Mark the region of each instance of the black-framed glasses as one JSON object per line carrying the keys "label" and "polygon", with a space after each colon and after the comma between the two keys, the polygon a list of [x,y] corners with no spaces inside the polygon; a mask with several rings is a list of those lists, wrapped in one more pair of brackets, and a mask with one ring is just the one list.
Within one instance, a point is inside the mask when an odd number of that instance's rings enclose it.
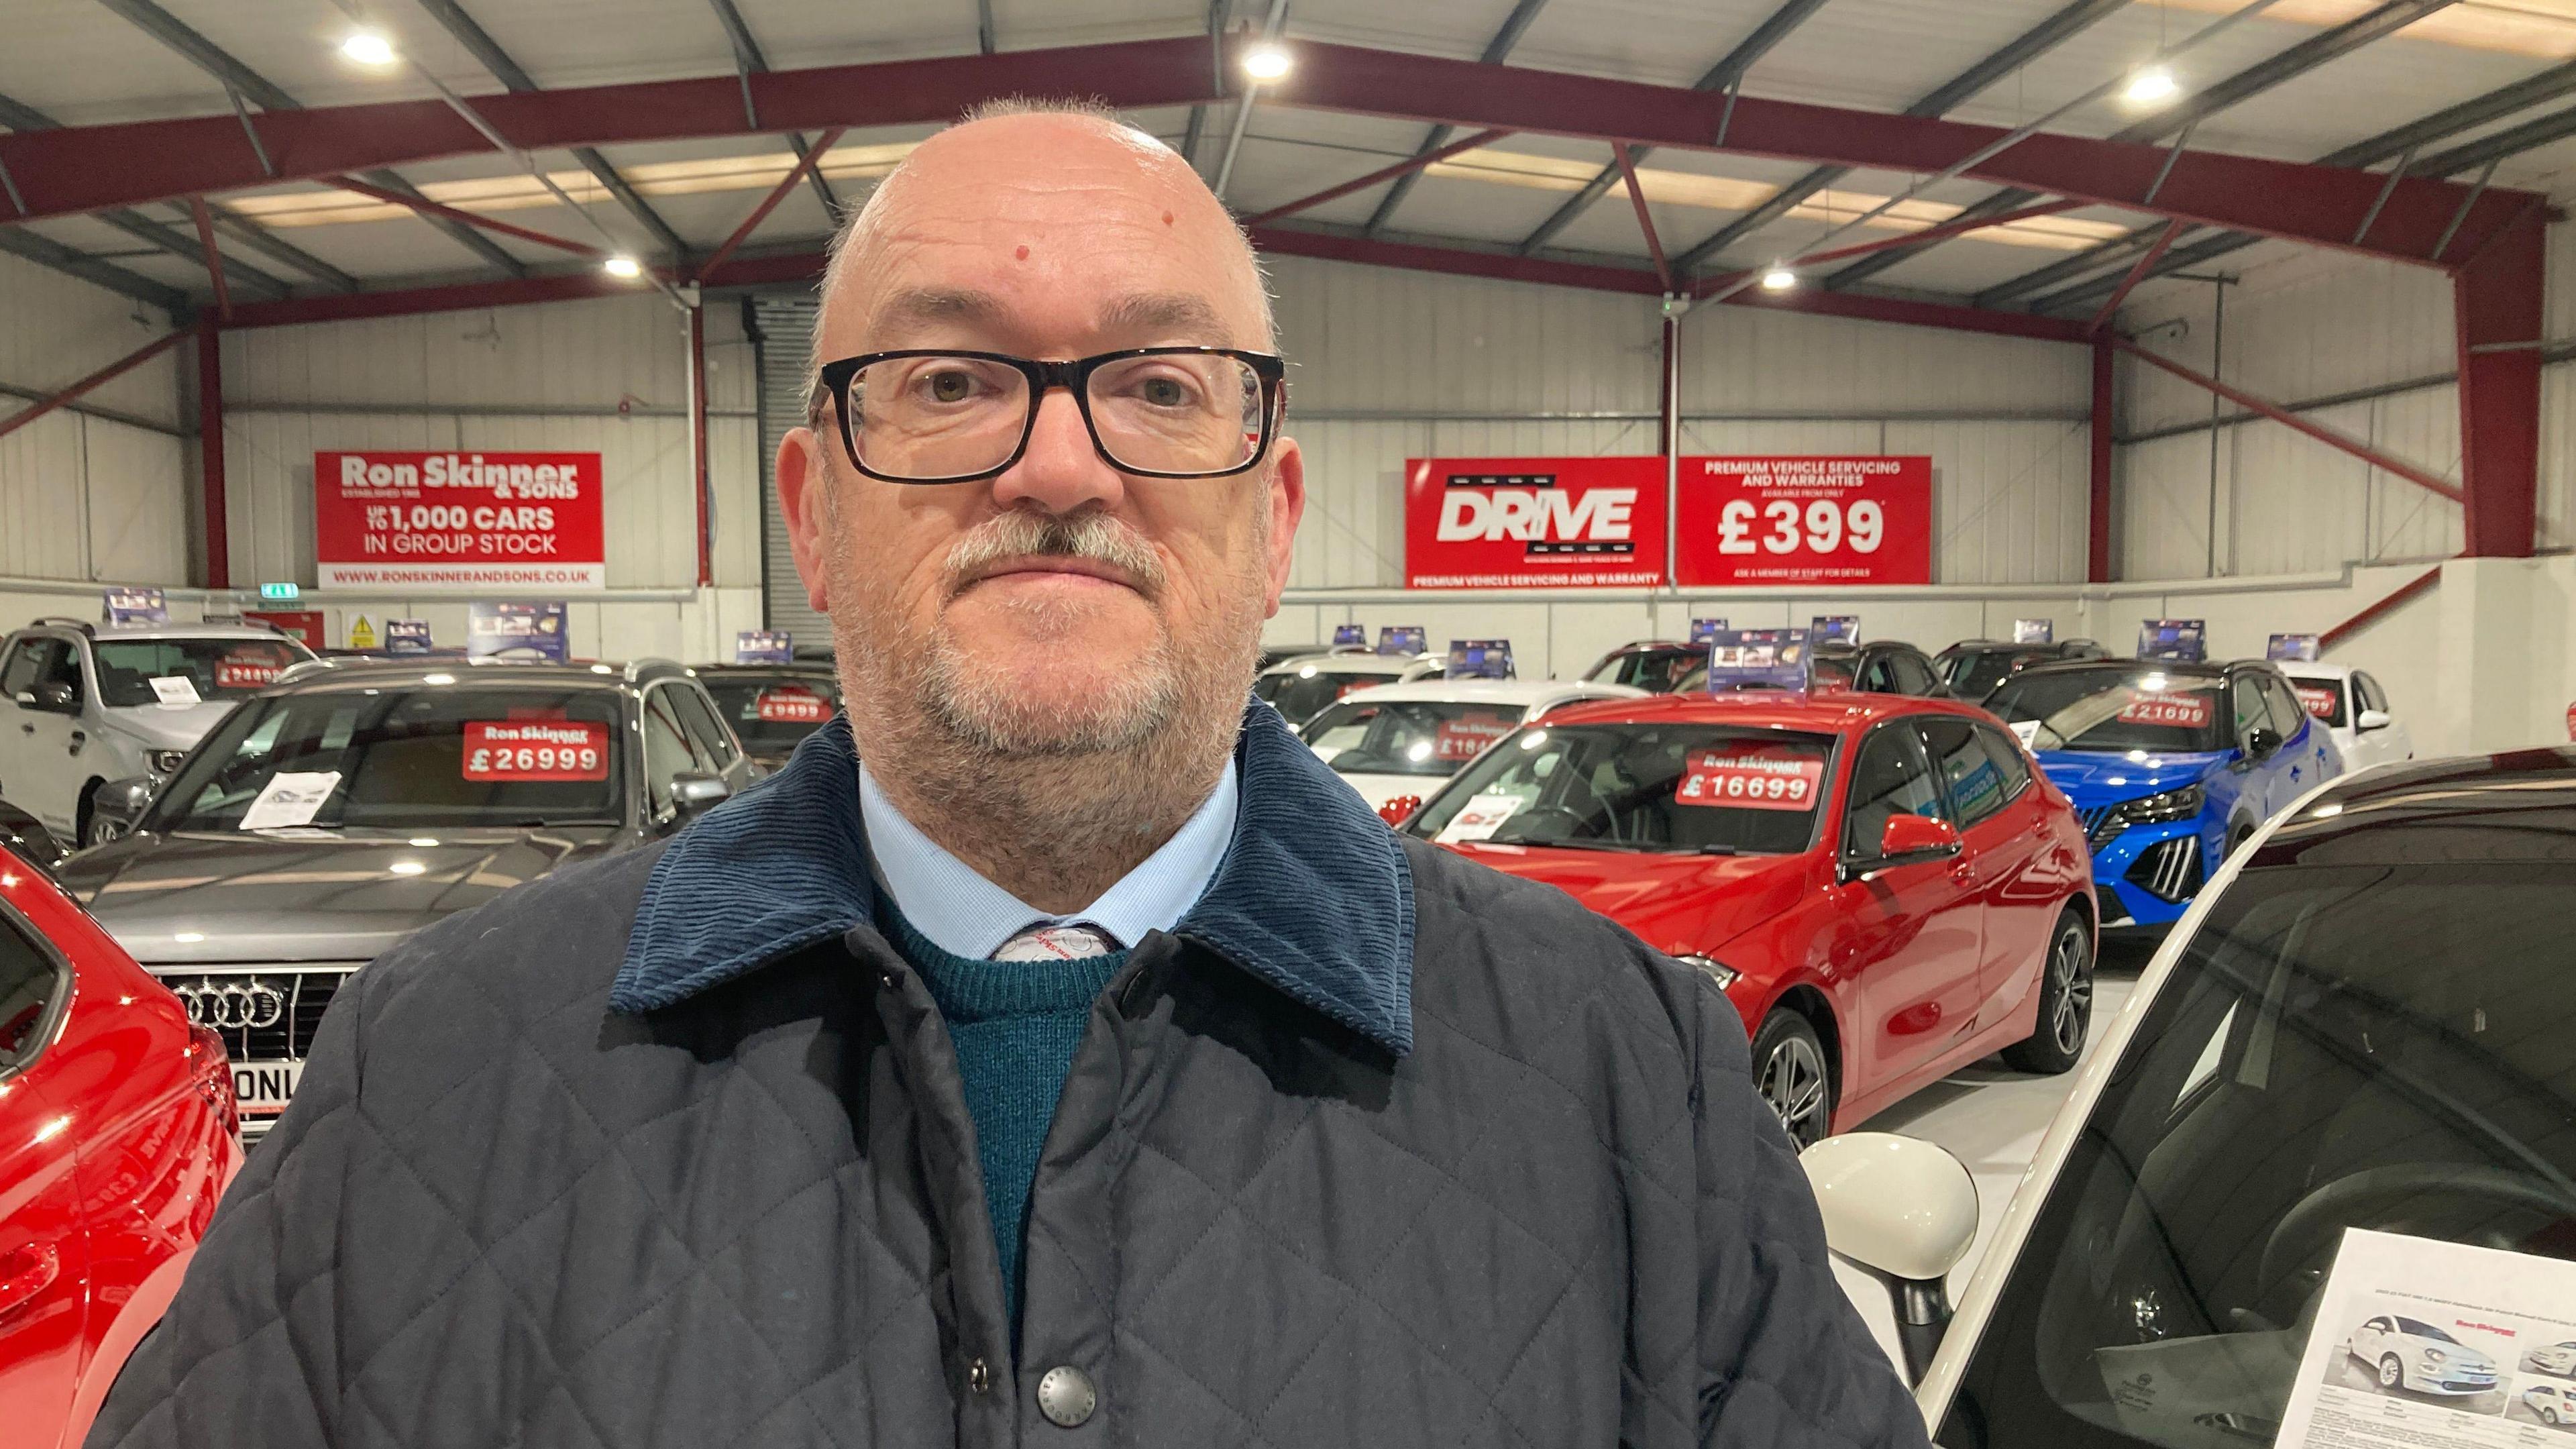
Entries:
{"label": "black-framed glasses", "polygon": [[1017,464],[1025,452],[1044,395],[1059,386],[1073,394],[1099,457],[1122,472],[1145,477],[1179,479],[1224,477],[1250,470],[1264,459],[1279,425],[1285,365],[1279,356],[1230,348],[1168,346],[1130,349],[1069,361],[1035,360],[988,352],[917,349],[876,352],[831,362],[821,368],[822,389],[833,404],[846,453],[858,471],[886,482],[922,484],[968,482],[996,476]]}

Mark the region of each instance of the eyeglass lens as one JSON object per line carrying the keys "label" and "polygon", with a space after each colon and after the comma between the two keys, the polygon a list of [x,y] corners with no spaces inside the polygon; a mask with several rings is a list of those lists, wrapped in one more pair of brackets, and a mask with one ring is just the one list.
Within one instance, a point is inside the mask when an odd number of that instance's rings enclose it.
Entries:
{"label": "eyeglass lens", "polygon": [[[858,461],[872,473],[899,479],[938,479],[973,475],[1001,467],[1018,447],[1032,415],[1029,376],[1007,363],[962,356],[888,358],[858,370],[847,391],[851,444]],[[1101,449],[1121,468],[1149,473],[1218,474],[1241,468],[1257,455],[1262,439],[1263,396],[1258,374],[1247,364],[1230,356],[1192,353],[1120,357],[1091,371],[1086,394],[1092,429]]]}

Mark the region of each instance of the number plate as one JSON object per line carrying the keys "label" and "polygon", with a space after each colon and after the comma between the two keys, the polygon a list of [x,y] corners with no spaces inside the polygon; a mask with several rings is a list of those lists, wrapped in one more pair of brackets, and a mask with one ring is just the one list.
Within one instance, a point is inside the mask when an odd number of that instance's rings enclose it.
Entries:
{"label": "number plate", "polygon": [[232,1071],[238,1107],[243,1116],[274,1116],[283,1112],[293,1096],[305,1065],[301,1060],[290,1061],[240,1062],[233,1064]]}

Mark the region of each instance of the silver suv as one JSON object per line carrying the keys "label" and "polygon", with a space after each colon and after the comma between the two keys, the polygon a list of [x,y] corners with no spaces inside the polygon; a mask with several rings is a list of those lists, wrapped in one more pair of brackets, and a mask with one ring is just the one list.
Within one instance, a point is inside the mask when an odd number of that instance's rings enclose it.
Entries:
{"label": "silver suv", "polygon": [[0,640],[0,796],[33,816],[58,838],[89,847],[114,836],[116,813],[95,809],[101,785],[128,777],[172,774],[191,747],[246,698],[264,688],[292,665],[315,657],[298,642],[265,625],[179,624],[108,628],[73,619],[45,618]]}

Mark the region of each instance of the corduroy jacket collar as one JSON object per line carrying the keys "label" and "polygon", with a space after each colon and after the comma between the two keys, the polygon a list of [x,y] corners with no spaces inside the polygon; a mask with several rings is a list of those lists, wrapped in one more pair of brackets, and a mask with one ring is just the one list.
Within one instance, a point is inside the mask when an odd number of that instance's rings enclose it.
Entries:
{"label": "corduroy jacket collar", "polygon": [[[1241,795],[1235,834],[1217,877],[1176,929],[1281,991],[1399,1054],[1410,1051],[1414,908],[1411,874],[1400,844],[1368,806],[1296,737],[1273,708],[1250,702],[1236,749]],[[858,796],[853,742],[846,720],[838,717],[808,738],[776,776],[712,811],[673,839],[652,871],[612,993],[612,1008],[629,1014],[662,1009],[872,919],[874,894]]]}

